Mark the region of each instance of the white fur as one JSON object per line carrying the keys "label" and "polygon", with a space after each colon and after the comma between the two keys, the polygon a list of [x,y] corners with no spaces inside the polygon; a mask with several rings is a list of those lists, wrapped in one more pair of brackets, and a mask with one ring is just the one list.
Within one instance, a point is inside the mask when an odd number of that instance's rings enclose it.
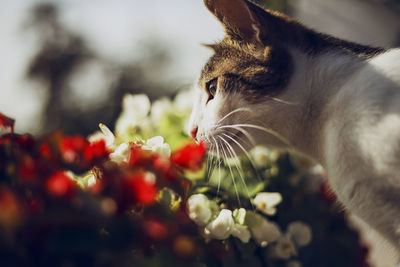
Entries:
{"label": "white fur", "polygon": [[207,95],[203,89],[199,90],[197,99],[191,119],[191,127],[199,126],[198,138],[208,141],[220,133],[216,123],[232,110],[242,107],[248,108],[253,112],[239,112],[229,117],[219,125],[225,125],[258,121],[262,121],[262,125],[280,134],[289,144],[273,135],[254,129],[248,129],[258,144],[282,146],[292,148],[307,155],[322,164],[327,171],[333,189],[342,203],[360,218],[378,231],[398,249],[400,249],[400,49],[392,49],[367,61],[351,55],[331,51],[316,57],[310,57],[293,48],[291,52],[295,65],[295,72],[288,86],[279,97],[279,101],[266,97],[261,104],[253,104],[245,101],[241,94],[227,95],[219,92],[215,98],[206,105]]}
{"label": "white fur", "polygon": [[396,232],[400,227],[400,89],[400,49],[395,49],[376,57],[366,64],[362,64],[336,92],[331,98],[325,110],[326,120],[322,136],[320,160],[327,170],[333,188],[344,205],[366,222],[376,229],[387,239],[399,249],[400,245],[400,235]]}

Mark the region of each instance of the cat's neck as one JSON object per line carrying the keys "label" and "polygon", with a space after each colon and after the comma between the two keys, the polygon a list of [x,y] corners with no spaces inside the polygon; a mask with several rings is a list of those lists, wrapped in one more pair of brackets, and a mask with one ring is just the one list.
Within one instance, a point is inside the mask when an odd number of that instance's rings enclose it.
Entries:
{"label": "cat's neck", "polygon": [[292,78],[289,84],[288,93],[281,96],[286,101],[294,104],[287,116],[286,120],[296,127],[286,129],[282,129],[283,133],[291,143],[292,147],[296,150],[308,156],[318,162],[324,164],[325,160],[324,143],[324,132],[328,121],[332,119],[335,115],[331,107],[328,112],[327,108],[332,103],[346,81],[358,70],[367,63],[366,59],[358,57],[353,54],[340,51],[328,51],[312,57],[297,50],[291,48],[291,52],[294,60],[295,70]]}

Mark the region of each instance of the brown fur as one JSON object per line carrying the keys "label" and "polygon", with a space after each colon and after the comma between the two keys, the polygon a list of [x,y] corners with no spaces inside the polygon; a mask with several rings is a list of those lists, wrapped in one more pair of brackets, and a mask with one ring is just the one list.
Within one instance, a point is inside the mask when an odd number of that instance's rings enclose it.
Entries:
{"label": "brown fur", "polygon": [[215,52],[202,71],[199,82],[200,88],[206,88],[206,83],[213,79],[218,78],[219,88],[232,91],[241,91],[246,90],[246,95],[254,94],[256,99],[258,95],[273,95],[279,93],[287,84],[293,72],[293,63],[288,48],[292,47],[314,56],[325,51],[335,50],[344,53],[349,53],[361,58],[368,58],[385,51],[384,49],[365,46],[341,40],[324,34],[318,33],[305,27],[296,21],[280,13],[263,9],[246,0],[204,0],[207,7],[222,23],[226,32],[226,37],[219,43],[207,46],[212,48]]}
{"label": "brown fur", "polygon": [[246,46],[237,42],[233,42],[228,38],[214,47],[215,53],[204,67],[200,77],[199,84],[200,88],[205,88],[205,84],[216,77],[220,78],[218,88],[223,88],[232,92],[236,91],[240,92],[244,90],[249,94],[253,94],[257,95],[264,94],[272,95],[276,93],[286,85],[293,71],[291,59],[286,49],[281,49],[276,47],[269,46],[264,49],[265,52],[262,59],[255,57],[250,49]]}

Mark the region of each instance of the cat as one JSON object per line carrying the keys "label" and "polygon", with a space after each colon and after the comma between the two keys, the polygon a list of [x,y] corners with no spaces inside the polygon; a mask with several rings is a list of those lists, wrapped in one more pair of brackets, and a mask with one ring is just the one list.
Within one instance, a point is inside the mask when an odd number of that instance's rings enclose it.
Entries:
{"label": "cat", "polygon": [[366,46],[342,40],[311,30],[294,20],[280,13],[264,9],[246,0],[204,0],[206,7],[223,24],[226,35],[218,44],[206,45],[215,52],[202,70],[195,94],[195,102],[190,119],[190,135],[197,140],[206,142],[210,150],[227,157],[245,152],[255,145],[265,145],[293,149],[320,163],[326,170],[331,186],[341,203],[353,213],[375,229],[396,248],[400,250],[400,49],[385,49]]}

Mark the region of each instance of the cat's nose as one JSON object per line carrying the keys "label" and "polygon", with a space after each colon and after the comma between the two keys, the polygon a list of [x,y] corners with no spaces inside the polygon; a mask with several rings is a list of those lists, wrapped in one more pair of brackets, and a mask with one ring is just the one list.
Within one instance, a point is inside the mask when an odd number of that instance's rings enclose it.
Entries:
{"label": "cat's nose", "polygon": [[197,141],[197,138],[198,126],[195,126],[190,132],[191,137]]}

